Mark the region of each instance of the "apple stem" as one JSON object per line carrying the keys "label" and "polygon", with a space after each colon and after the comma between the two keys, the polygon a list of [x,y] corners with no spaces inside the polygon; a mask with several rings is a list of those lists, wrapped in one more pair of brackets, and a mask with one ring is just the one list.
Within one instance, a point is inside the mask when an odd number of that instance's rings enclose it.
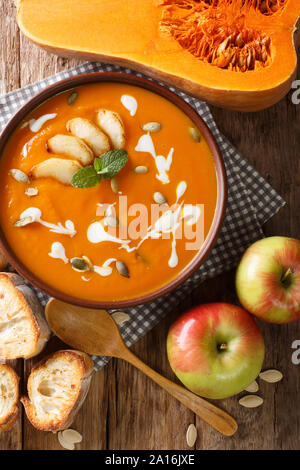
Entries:
{"label": "apple stem", "polygon": [[288,278],[291,273],[292,275],[292,271],[291,268],[288,268],[284,274],[283,275],[281,279],[282,283],[283,282]]}
{"label": "apple stem", "polygon": [[219,346],[220,351],[221,350],[226,350],[227,348],[227,344],[223,343]]}
{"label": "apple stem", "polygon": [[283,282],[288,276],[288,275],[292,273],[292,272],[291,268],[288,268],[282,277]]}

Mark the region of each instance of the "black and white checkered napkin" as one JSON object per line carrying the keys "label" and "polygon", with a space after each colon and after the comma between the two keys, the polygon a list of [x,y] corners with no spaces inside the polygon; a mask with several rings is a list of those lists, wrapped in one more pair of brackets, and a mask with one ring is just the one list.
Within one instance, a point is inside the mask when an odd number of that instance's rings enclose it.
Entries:
{"label": "black and white checkered napkin", "polygon": [[[169,294],[150,303],[125,310],[130,316],[130,320],[122,325],[121,331],[126,344],[130,346],[151,329],[190,292],[201,282],[235,266],[245,249],[256,240],[263,237],[262,225],[270,218],[284,205],[284,201],[275,191],[220,133],[206,103],[169,87],[171,91],[175,92],[193,107],[205,121],[214,135],[223,155],[227,173],[228,185],[228,202],[225,220],[218,240],[209,257],[196,273],[177,289]],[[91,72],[120,72],[133,73],[140,76],[131,70],[116,66],[98,63],[85,63],[77,67],[55,75],[21,89],[9,93],[0,97],[0,131],[13,113],[32,96],[49,85],[66,78],[79,74]],[[100,369],[108,362],[109,358],[94,357],[95,368]],[[44,306],[49,298],[45,293],[35,289],[40,300]]]}

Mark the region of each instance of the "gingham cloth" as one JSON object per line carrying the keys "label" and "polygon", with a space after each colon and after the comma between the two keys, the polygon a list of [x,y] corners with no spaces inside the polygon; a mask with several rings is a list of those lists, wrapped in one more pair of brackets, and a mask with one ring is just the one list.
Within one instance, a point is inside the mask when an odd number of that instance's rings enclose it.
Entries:
{"label": "gingham cloth", "polygon": [[[218,240],[209,257],[196,273],[177,289],[169,294],[150,303],[125,310],[131,318],[121,326],[121,331],[127,346],[130,346],[150,330],[172,309],[187,295],[204,280],[215,276],[234,267],[247,247],[256,240],[264,236],[261,226],[270,218],[284,205],[284,201],[275,191],[224,137],[219,131],[206,104],[169,86],[170,90],[176,93],[192,106],[197,111],[207,124],[214,135],[223,155],[227,173],[228,185],[228,202],[225,220]],[[116,66],[99,63],[84,63],[78,67],[62,72],[21,89],[9,93],[0,97],[0,131],[17,109],[36,93],[49,85],[66,78],[79,74],[90,72],[120,72],[133,73],[139,76],[144,75]],[[93,357],[96,370],[100,369],[108,362],[110,358]],[[45,293],[34,288],[41,302],[44,306],[49,298]]]}

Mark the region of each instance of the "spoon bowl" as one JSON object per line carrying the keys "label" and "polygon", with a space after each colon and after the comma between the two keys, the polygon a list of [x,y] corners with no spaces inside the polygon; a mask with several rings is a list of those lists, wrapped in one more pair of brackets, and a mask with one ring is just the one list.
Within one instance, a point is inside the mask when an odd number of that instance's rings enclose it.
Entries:
{"label": "spoon bowl", "polygon": [[120,357],[119,352],[126,348],[117,325],[111,316],[104,310],[97,310],[84,308],[69,304],[63,302],[55,299],[51,299],[46,306],[45,314],[49,325],[53,332],[63,341],[74,348],[85,352],[92,355]]}

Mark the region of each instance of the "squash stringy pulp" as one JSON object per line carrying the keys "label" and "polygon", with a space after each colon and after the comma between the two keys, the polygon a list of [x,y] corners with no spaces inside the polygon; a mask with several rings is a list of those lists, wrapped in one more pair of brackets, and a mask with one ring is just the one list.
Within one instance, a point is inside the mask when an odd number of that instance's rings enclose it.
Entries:
{"label": "squash stringy pulp", "polygon": [[264,17],[279,16],[289,0],[162,0],[160,4],[163,10],[160,26],[161,31],[168,33],[185,49],[198,59],[214,66],[232,71],[243,72],[264,68],[272,63],[272,44],[270,36],[257,26]]}

